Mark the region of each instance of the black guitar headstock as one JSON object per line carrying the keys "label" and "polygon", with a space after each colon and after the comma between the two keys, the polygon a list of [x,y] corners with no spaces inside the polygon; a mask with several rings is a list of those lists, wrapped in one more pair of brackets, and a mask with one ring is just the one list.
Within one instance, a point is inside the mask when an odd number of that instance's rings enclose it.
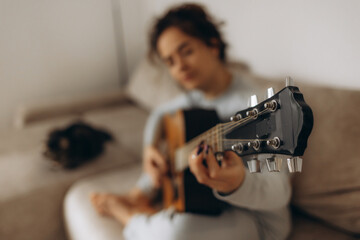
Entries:
{"label": "black guitar headstock", "polygon": [[307,146],[307,141],[313,126],[313,116],[311,108],[307,105],[302,94],[297,87],[293,86],[287,82],[287,86],[277,93],[259,104],[253,103],[251,107],[238,112],[231,118],[231,122],[223,126],[223,150],[230,150],[247,159],[250,172],[261,172],[261,160],[265,160],[269,171],[280,171],[282,164],[282,160],[286,159],[290,172],[301,172],[302,162],[301,158]]}

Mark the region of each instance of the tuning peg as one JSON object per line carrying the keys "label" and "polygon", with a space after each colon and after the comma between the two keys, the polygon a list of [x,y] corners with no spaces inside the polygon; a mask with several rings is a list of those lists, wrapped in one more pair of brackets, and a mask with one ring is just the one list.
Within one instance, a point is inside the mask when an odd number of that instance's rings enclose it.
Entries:
{"label": "tuning peg", "polygon": [[272,98],[270,97],[274,96],[274,89],[271,87],[267,89],[267,98]]}
{"label": "tuning peg", "polygon": [[261,144],[259,140],[257,139],[256,139],[253,141],[248,142],[248,147],[252,148],[250,147],[254,148],[254,150],[258,151],[260,148]]}
{"label": "tuning peg", "polygon": [[269,157],[271,158],[266,158],[266,162],[267,166],[269,172],[280,172],[282,165],[282,159],[277,157]]}
{"label": "tuning peg", "polygon": [[252,95],[250,98],[249,103],[249,107],[253,107],[257,105],[258,104],[258,100],[257,95]]}
{"label": "tuning peg", "polygon": [[294,158],[289,158],[287,159],[287,163],[289,171],[290,172],[292,173],[297,172],[301,172],[302,170],[302,159],[299,157],[292,157]]}
{"label": "tuning peg", "polygon": [[249,170],[250,173],[260,173],[261,171],[261,164],[260,160],[256,159],[258,158],[254,158],[248,161],[247,162],[247,163]]}
{"label": "tuning peg", "polygon": [[281,140],[277,137],[272,138],[274,139],[267,140],[267,145],[273,147],[274,149],[278,149],[279,148],[281,144]]}
{"label": "tuning peg", "polygon": [[242,115],[240,114],[236,114],[235,116],[231,116],[230,119],[230,121],[237,121],[241,119],[242,119]]}
{"label": "tuning peg", "polygon": [[232,145],[231,148],[233,151],[239,154],[240,154],[242,153],[244,149],[244,145],[242,143],[239,143]]}
{"label": "tuning peg", "polygon": [[290,86],[294,86],[294,80],[289,76],[287,76],[285,80],[286,82],[286,87]]}

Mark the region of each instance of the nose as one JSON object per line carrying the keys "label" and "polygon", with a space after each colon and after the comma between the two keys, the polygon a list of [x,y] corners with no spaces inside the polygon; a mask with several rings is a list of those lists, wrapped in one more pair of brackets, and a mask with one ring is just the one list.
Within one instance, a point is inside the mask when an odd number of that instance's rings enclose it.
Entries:
{"label": "nose", "polygon": [[178,64],[177,68],[179,72],[184,71],[187,69],[187,64],[185,60],[186,59],[183,59],[180,55],[177,60],[177,66]]}

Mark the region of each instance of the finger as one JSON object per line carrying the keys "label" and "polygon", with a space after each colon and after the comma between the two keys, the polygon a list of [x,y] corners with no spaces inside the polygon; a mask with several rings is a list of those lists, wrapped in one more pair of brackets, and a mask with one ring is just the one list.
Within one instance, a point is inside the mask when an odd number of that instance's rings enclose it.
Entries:
{"label": "finger", "polygon": [[197,148],[193,150],[191,155],[189,157],[189,166],[190,170],[194,175],[199,183],[207,185],[211,188],[214,183],[214,181],[212,181],[209,177],[209,173],[207,167],[203,164],[205,163],[206,165],[206,159],[204,162],[204,158],[205,158],[207,153],[205,151],[209,149],[209,146],[205,145],[203,140],[198,146]]}
{"label": "finger", "polygon": [[[197,153],[195,149],[190,156],[189,163],[190,170],[194,175],[199,183],[206,185],[211,188],[214,189],[221,189],[224,184],[223,180],[219,179],[213,179],[209,177],[209,173],[207,168],[203,165],[203,154],[205,153],[200,153],[200,155],[197,155]],[[219,171],[223,171],[220,168]],[[216,162],[216,158],[215,160],[215,164]],[[220,173],[219,176],[220,178]]]}
{"label": "finger", "polygon": [[189,165],[191,164],[195,164],[191,162],[197,161],[196,160],[198,156],[203,154],[204,141],[203,141],[197,146],[198,147],[194,149],[189,156],[188,160],[189,164]]}
{"label": "finger", "polygon": [[158,151],[156,150],[154,150],[153,153],[152,157],[151,157],[153,161],[160,170],[164,173],[166,172],[168,168],[167,163],[164,156]]}
{"label": "finger", "polygon": [[159,168],[154,165],[150,162],[145,165],[145,170],[151,178],[152,182],[156,188],[160,186],[160,178],[162,177],[162,173],[160,172]]}
{"label": "finger", "polygon": [[224,154],[223,162],[222,167],[225,168],[233,166],[239,164],[243,164],[241,157],[238,156],[235,152],[231,151],[225,151]]}
{"label": "finger", "polygon": [[202,184],[209,185],[207,186],[212,187],[213,183],[209,176],[208,169],[204,166],[203,161],[203,153],[201,153],[201,154],[191,161],[189,165],[190,169],[190,170],[194,175],[199,183]]}
{"label": "finger", "polygon": [[154,175],[154,178],[160,178],[161,176],[162,175],[166,173],[166,172],[163,171],[156,162],[151,159],[150,159],[146,161],[145,160],[144,168],[145,166],[145,171],[149,173],[153,178]]}
{"label": "finger", "polygon": [[148,172],[151,177],[153,184],[156,188],[159,188],[161,185],[161,181],[162,175],[158,168],[154,167],[150,167],[148,170]]}
{"label": "finger", "polygon": [[214,154],[213,153],[212,148],[207,145],[208,146],[205,151],[206,151],[206,161],[208,166],[208,170],[209,176],[211,179],[216,179],[218,175],[220,168],[219,164],[218,164]]}

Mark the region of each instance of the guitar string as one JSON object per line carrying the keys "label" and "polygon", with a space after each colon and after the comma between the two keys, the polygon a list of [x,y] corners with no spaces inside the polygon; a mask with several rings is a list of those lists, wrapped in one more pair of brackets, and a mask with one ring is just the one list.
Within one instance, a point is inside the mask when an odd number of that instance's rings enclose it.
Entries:
{"label": "guitar string", "polygon": [[[263,110],[256,115],[258,116],[266,112],[267,111],[271,111],[269,109],[265,109]],[[236,127],[237,126],[231,126],[230,128],[226,129],[227,132],[225,133],[227,133]],[[245,119],[249,118],[253,118],[250,116],[246,117]]]}
{"label": "guitar string", "polygon": [[[236,122],[230,123],[221,123],[202,134],[201,134],[197,137],[191,140],[186,146],[188,146],[194,148],[193,143],[196,142],[200,142],[200,140],[204,140],[204,138],[208,140],[206,141],[212,143],[216,142],[216,139],[213,138],[215,134],[215,136],[219,134],[225,130],[226,131],[225,134],[233,129],[238,126],[242,124],[252,118],[253,117],[249,116]],[[267,111],[268,111],[268,109],[264,109],[264,110],[257,114],[259,115]],[[207,139],[211,139],[210,141]]]}
{"label": "guitar string", "polygon": [[[265,142],[269,140],[270,139],[222,139],[225,141],[228,141],[228,143],[231,141],[247,141],[245,142],[253,141],[257,140],[261,142]],[[180,161],[182,167],[187,167],[188,165],[188,159],[186,158],[181,158],[177,161]],[[210,145],[212,146],[215,141],[210,141],[209,144]],[[225,142],[225,147],[227,143]],[[185,151],[188,152],[189,152],[189,150]],[[186,155],[188,155],[187,153]]]}
{"label": "guitar string", "polygon": [[[253,118],[250,116],[247,117],[242,119],[236,122],[226,123],[221,123],[216,126],[215,126],[208,131],[200,135],[197,137],[193,139],[196,140],[204,135],[211,135],[207,137],[212,137],[212,135],[219,134],[220,131],[226,131],[225,134],[227,133],[236,127]],[[267,109],[265,109],[259,113],[258,114],[258,115],[262,114],[267,111],[269,110]],[[212,130],[213,132],[209,134],[208,132],[211,132]],[[190,143],[192,140],[189,142]]]}
{"label": "guitar string", "polygon": [[201,138],[200,139],[204,137],[204,135],[211,135],[206,137],[208,137],[208,138],[219,133],[219,132],[224,130],[225,129],[227,131],[232,129],[230,128],[233,128],[249,120],[251,118],[250,116],[245,118],[244,118],[236,122],[221,123],[211,128],[207,131],[206,132],[201,134],[193,139],[188,143],[190,143],[194,141],[200,141],[197,139]]}
{"label": "guitar string", "polygon": [[[227,132],[253,118],[249,116],[236,122],[226,123],[220,123],[220,125],[215,126],[209,130],[204,133],[193,139],[187,144],[185,146],[182,151],[185,151],[185,153],[190,153],[190,151],[194,149],[200,140],[204,138],[207,139],[207,143],[211,146],[217,145],[215,144],[218,142],[215,136],[214,138],[214,135],[218,134],[219,136],[221,131],[220,132],[219,127],[222,131],[225,128]],[[267,140],[251,139],[228,139],[231,141],[237,140],[240,141],[252,141],[257,140],[261,141],[265,141]],[[181,164],[183,166],[187,166],[188,162],[187,158],[182,159]],[[259,113],[258,114],[258,115],[262,114],[268,110],[269,109],[265,109]],[[221,139],[224,140],[228,140],[226,139]]]}
{"label": "guitar string", "polygon": [[[235,122],[221,123],[215,126],[191,140],[185,145],[185,149],[183,150],[187,150],[188,147],[193,149],[197,144],[193,144],[196,142],[196,143],[201,141],[205,139],[206,140],[211,144],[209,145],[214,145],[214,142],[215,144],[217,140],[214,136],[219,135],[222,133],[222,135],[227,133],[238,126],[244,123],[253,118],[252,116],[247,117]],[[257,114],[258,116],[269,110],[270,109],[265,109],[263,110]],[[253,141],[252,139],[248,139],[247,141]]]}
{"label": "guitar string", "polygon": [[[185,146],[185,147],[189,146],[193,148],[194,148],[194,145],[196,145],[201,142],[204,138],[209,142],[213,143],[217,140],[214,140],[214,136],[216,136],[222,130],[226,128],[231,129],[229,128],[237,126],[247,121],[249,117],[247,117],[236,122],[226,123],[221,123],[216,126],[212,127],[212,128],[196,137],[188,142]],[[197,142],[196,143],[196,144],[193,143]],[[210,142],[209,140],[210,138]]]}
{"label": "guitar string", "polygon": [[[226,141],[240,141],[259,140],[260,142],[264,142],[270,140],[268,139],[223,139]],[[179,158],[177,162],[181,161],[180,162],[181,164],[181,168],[186,167],[187,167],[189,163],[188,164],[188,159],[186,158],[182,159],[184,158]]]}

